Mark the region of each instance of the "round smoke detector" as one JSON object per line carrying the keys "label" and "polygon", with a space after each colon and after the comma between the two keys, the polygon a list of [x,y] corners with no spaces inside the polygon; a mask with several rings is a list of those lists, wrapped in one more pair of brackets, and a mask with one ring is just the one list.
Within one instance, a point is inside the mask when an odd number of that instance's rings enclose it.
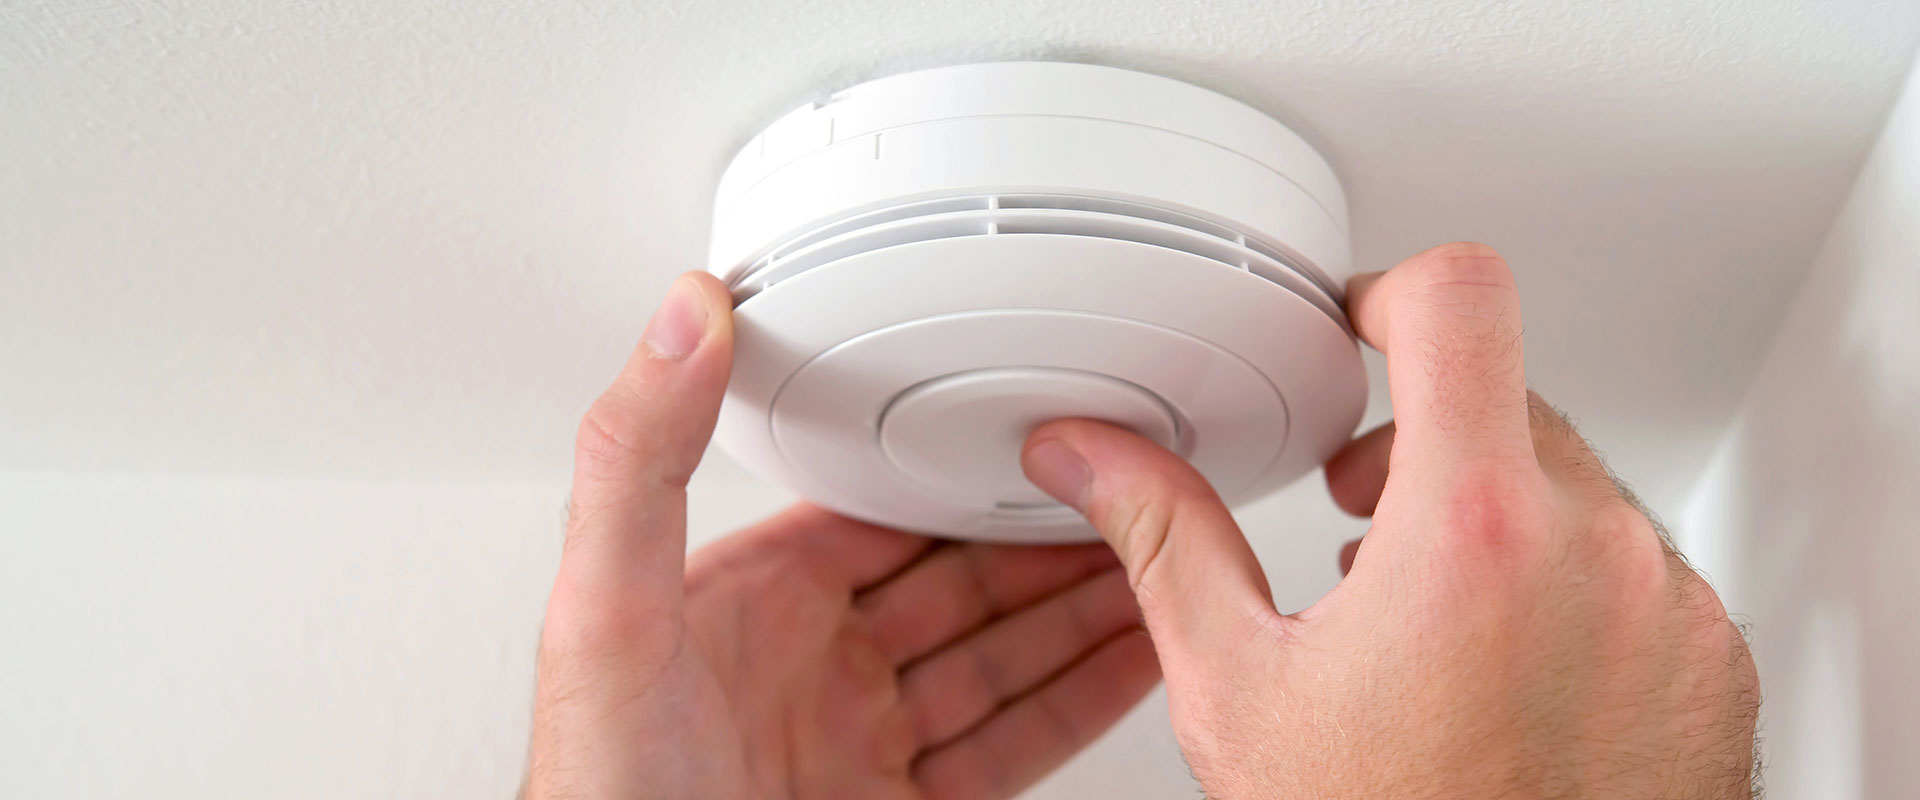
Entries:
{"label": "round smoke detector", "polygon": [[1190,460],[1230,504],[1260,496],[1313,469],[1347,440],[1365,406],[1365,374],[1340,302],[1351,269],[1344,193],[1327,163],[1292,131],[1248,106],[1191,85],[1125,70],[1064,63],[997,63],[936,69],[872,81],[787,114],[746,144],[719,180],[709,269],[732,287],[736,303],[736,360],[716,439],[738,461],[831,510],[884,525],[957,538],[1037,542],[1095,539],[1085,521],[1026,482],[1018,457],[1027,433],[1050,419],[1085,416],[1121,424]]}

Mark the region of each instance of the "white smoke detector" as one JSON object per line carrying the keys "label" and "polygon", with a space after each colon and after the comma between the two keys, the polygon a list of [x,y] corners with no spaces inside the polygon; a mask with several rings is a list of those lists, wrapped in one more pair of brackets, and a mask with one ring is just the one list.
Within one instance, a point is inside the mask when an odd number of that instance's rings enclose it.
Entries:
{"label": "white smoke detector", "polygon": [[1081,518],[1028,484],[1018,463],[1022,441],[1035,426],[1060,417],[1092,417],[1125,426],[1189,459],[1230,504],[1261,496],[1313,469],[1345,442],[1363,413],[1365,371],[1339,301],[1351,269],[1344,193],[1328,164],[1294,132],[1248,106],[1184,83],[1119,69],[1063,63],[997,63],[933,69],[865,83],[785,115],[745,145],[718,183],[709,269],[729,284],[736,298],[737,359],[716,435],[722,447],[745,465],[834,511],[884,525],[958,538],[1042,543],[1096,538]]}

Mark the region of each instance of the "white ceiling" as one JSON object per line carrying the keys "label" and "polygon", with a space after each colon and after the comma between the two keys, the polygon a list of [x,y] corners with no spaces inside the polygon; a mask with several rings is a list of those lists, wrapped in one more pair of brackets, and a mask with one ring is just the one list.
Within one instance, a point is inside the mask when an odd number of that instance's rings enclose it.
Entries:
{"label": "white ceiling", "polygon": [[1292,124],[1331,157],[1350,191],[1359,263],[1376,268],[1444,239],[1474,238],[1497,245],[1516,265],[1526,303],[1529,371],[1659,503],[1683,492],[1740,392],[1882,120],[1920,40],[1920,3],[1763,0],[1289,2],[768,0],[677,2],[42,3],[6,1],[0,11],[0,470],[212,472],[454,481],[563,479],[573,419],[619,362],[672,273],[701,265],[711,183],[731,148],[791,104],[862,79],[933,64],[1019,57],[1077,59],[1156,71],[1230,93]]}

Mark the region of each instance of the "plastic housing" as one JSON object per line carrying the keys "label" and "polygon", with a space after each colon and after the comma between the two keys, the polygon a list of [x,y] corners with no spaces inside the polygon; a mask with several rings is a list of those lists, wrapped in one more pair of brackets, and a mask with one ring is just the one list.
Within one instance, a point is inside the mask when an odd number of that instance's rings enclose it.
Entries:
{"label": "plastic housing", "polygon": [[736,361],[716,436],[723,449],[750,468],[835,511],[884,525],[950,537],[1033,542],[1082,540],[1096,535],[1078,516],[1026,484],[1017,461],[1022,440],[1038,424],[1067,415],[1098,418],[1126,426],[1189,459],[1231,504],[1265,494],[1314,468],[1346,441],[1365,406],[1365,375],[1339,300],[1351,269],[1344,195],[1328,163],[1289,129],[1248,106],[1188,84],[1125,70],[1075,64],[1016,62],[940,68],[865,83],[785,115],[741,148],[717,187],[709,269],[732,286],[736,300]]}

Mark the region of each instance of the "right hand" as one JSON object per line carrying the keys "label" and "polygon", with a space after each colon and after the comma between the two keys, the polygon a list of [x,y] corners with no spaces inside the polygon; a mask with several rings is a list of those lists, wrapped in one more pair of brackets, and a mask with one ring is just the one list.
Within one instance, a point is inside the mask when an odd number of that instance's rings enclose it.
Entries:
{"label": "right hand", "polygon": [[1384,273],[1357,277],[1349,289],[1349,313],[1361,338],[1386,354],[1395,423],[1357,439],[1326,466],[1337,503],[1374,520],[1343,581],[1312,607],[1291,616],[1276,611],[1259,565],[1227,510],[1203,478],[1175,456],[1119,428],[1081,419],[1051,423],[1032,434],[1022,459],[1029,478],[1055,497],[1082,510],[1122,558],[1162,663],[1174,727],[1188,761],[1209,798],[1464,797],[1748,798],[1759,693],[1749,649],[1713,590],[1676,552],[1565,419],[1528,391],[1524,380],[1518,295],[1506,264],[1484,245],[1454,244],[1429,250]]}

